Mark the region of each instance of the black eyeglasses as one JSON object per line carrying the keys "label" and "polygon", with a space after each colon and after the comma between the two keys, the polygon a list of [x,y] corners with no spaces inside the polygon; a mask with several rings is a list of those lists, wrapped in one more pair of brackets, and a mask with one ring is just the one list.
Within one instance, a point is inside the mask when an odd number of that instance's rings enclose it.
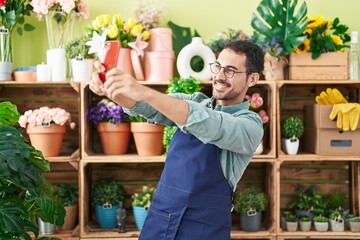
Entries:
{"label": "black eyeglasses", "polygon": [[236,73],[247,73],[245,72],[237,71],[233,69],[230,67],[226,66],[224,67],[219,64],[221,63],[216,62],[208,64],[210,65],[210,69],[212,73],[217,74],[221,71],[221,67],[222,68],[224,69],[223,73],[224,72],[225,77],[230,78],[232,78],[235,74]]}

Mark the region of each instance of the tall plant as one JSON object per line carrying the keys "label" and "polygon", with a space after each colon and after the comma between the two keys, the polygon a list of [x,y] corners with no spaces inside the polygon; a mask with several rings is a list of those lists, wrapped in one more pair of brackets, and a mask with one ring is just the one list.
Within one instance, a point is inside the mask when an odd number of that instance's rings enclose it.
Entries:
{"label": "tall plant", "polygon": [[253,14],[251,24],[255,31],[253,37],[256,43],[261,46],[272,41],[274,39],[282,46],[286,54],[293,52],[305,40],[306,36],[303,34],[307,26],[307,6],[304,1],[296,14],[295,9],[299,0],[262,0],[257,8],[258,15]]}
{"label": "tall plant", "polygon": [[[60,201],[56,198],[51,185],[41,174],[50,170],[50,163],[43,157],[42,153],[34,148],[28,141],[13,125],[17,124],[20,115],[15,104],[8,102],[1,102],[0,105],[0,239],[22,239],[31,240],[29,232],[33,233],[38,240],[39,231],[36,218],[40,217],[45,221],[61,226],[64,222],[65,210]],[[44,237],[40,239],[48,239]]]}

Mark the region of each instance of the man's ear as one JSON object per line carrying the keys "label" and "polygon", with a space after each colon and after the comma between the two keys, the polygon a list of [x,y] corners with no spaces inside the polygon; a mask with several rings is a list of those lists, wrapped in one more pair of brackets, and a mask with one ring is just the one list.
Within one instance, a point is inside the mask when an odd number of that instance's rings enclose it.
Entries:
{"label": "man's ear", "polygon": [[259,79],[260,78],[260,74],[258,73],[252,73],[248,76],[248,80],[247,83],[248,87],[251,87],[255,85]]}

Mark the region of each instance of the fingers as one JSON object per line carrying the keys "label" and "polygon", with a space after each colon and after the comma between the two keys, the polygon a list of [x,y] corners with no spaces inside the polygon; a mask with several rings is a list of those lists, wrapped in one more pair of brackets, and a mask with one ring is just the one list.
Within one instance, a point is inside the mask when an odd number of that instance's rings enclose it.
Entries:
{"label": "fingers", "polygon": [[94,67],[100,72],[104,72],[105,71],[105,67],[101,64],[100,60],[98,60],[94,62]]}
{"label": "fingers", "polygon": [[90,90],[94,92],[96,94],[101,96],[105,95],[104,88],[104,86],[102,82],[99,77],[99,74],[97,72],[93,72],[92,74],[92,78],[89,85]]}

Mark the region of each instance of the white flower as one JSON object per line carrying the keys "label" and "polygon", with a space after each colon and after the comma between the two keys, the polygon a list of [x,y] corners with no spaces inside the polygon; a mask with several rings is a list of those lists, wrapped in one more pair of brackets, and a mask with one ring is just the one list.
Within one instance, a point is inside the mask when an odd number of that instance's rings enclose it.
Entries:
{"label": "white flower", "polygon": [[108,50],[108,49],[105,44],[106,40],[107,31],[104,31],[100,36],[95,30],[93,33],[93,36],[91,40],[87,42],[86,43],[87,46],[90,46],[90,48],[88,52],[89,54],[96,53],[98,57],[101,62],[104,62],[105,57]]}

